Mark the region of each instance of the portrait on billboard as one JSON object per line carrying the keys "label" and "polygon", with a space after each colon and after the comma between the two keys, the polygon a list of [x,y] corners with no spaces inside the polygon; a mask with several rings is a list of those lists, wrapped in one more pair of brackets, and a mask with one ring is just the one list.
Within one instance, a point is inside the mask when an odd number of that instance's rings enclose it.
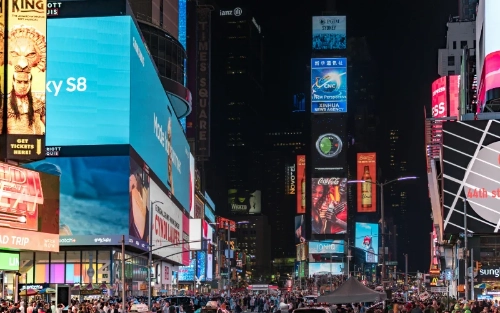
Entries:
{"label": "portrait on billboard", "polygon": [[346,16],[312,16],[312,49],[316,51],[327,50],[337,50],[346,49],[347,42],[346,33]]}
{"label": "portrait on billboard", "polygon": [[360,249],[364,251],[366,256],[366,263],[378,263],[378,259],[379,225],[375,223],[361,223],[357,222],[355,225],[355,247]]}
{"label": "portrait on billboard", "polygon": [[[130,173],[129,156],[108,156],[104,157],[71,157],[49,158],[24,165],[25,167],[50,174],[56,174],[60,176],[60,219],[59,232],[60,236],[83,235],[109,235],[128,234],[129,196],[128,178]],[[121,218],[115,218],[110,220],[110,216],[121,216]]]}
{"label": "portrait on billboard", "polygon": [[137,239],[143,240],[149,242],[148,234],[149,226],[149,192],[150,178],[147,172],[130,157],[129,195],[130,208],[129,215],[129,234]]}
{"label": "portrait on billboard", "polygon": [[311,211],[311,228],[312,234],[336,234],[345,233],[347,229],[347,178],[327,177],[323,177],[321,178],[312,178],[312,184],[311,196],[312,200]]}
{"label": "portrait on billboard", "polygon": [[311,113],[343,113],[347,112],[347,59],[343,58],[315,58],[311,60]]}
{"label": "portrait on billboard", "polygon": [[312,139],[311,150],[311,161],[314,172],[335,170],[340,171],[344,170],[346,163],[346,155],[347,145],[346,138],[347,118],[345,114],[339,115],[327,115],[324,114],[320,115],[313,115],[312,122],[312,128],[311,133]]}
{"label": "portrait on billboard", "polygon": [[301,243],[306,241],[306,238],[305,219],[304,215],[297,215],[299,216],[295,216],[295,242],[296,244]]}
{"label": "portrait on billboard", "polygon": [[231,189],[228,189],[228,203],[231,214],[261,214],[261,190]]}

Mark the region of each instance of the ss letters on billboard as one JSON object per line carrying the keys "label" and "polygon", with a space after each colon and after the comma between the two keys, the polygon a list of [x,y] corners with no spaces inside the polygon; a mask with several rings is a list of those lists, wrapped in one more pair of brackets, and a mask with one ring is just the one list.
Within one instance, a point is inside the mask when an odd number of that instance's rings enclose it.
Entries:
{"label": "ss letters on billboard", "polygon": [[197,25],[198,31],[198,38],[197,73],[198,77],[197,88],[197,104],[196,108],[197,122],[197,142],[196,146],[197,150],[197,156],[204,157],[210,157],[210,115],[209,111],[210,107],[210,73],[209,69],[210,65],[209,53],[210,49],[210,28],[211,24],[210,17],[211,11],[206,8],[197,8],[198,21]]}

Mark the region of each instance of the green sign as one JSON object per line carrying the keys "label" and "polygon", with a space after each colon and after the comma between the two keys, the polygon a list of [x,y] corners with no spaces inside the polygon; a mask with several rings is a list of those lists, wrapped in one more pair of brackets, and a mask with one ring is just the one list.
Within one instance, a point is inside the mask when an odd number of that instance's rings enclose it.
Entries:
{"label": "green sign", "polygon": [[19,253],[0,252],[0,270],[14,271],[18,271],[19,269]]}

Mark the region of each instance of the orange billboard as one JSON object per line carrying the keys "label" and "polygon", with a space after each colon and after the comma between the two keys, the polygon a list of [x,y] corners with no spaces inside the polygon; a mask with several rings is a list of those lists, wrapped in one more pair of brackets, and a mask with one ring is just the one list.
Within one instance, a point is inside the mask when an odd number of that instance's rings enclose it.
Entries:
{"label": "orange billboard", "polygon": [[376,153],[357,153],[357,180],[361,181],[357,185],[357,212],[364,213],[372,213],[377,211],[376,204],[377,203],[376,198],[377,189],[376,180],[377,180],[376,175],[377,168],[376,163]]}
{"label": "orange billboard", "polygon": [[296,181],[297,187],[296,198],[297,214],[306,214],[306,155],[297,155],[296,162],[296,171],[297,183]]}

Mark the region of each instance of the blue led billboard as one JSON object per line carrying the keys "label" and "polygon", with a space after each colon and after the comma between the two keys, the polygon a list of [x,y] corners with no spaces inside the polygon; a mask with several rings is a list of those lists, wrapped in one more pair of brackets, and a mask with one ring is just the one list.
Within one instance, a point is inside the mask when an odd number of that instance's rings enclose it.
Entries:
{"label": "blue led billboard", "polygon": [[311,61],[311,113],[347,113],[347,58],[313,58]]}
{"label": "blue led billboard", "polygon": [[309,263],[309,275],[313,276],[314,275],[327,275],[331,273],[333,275],[339,275],[343,274],[344,267],[344,263],[332,262],[328,262],[326,263]]}
{"label": "blue led billboard", "polygon": [[47,75],[47,121],[46,146],[125,144],[129,143],[129,132],[130,56],[130,16],[113,17],[61,19],[51,19],[47,21],[47,40],[48,44],[47,59],[48,64]]}
{"label": "blue led billboard", "polygon": [[316,51],[339,50],[346,49],[347,42],[346,33],[346,16],[313,16],[312,21],[312,49]]}
{"label": "blue led billboard", "polygon": [[191,281],[191,282],[195,280],[195,269],[197,264],[196,259],[191,259],[190,262],[191,263],[187,266],[179,266],[178,275],[178,280],[181,281]]}
{"label": "blue led billboard", "polygon": [[343,254],[345,250],[345,245],[343,240],[325,240],[321,241],[312,241],[308,242],[309,246],[308,248],[309,254],[321,254],[326,253]]}
{"label": "blue led billboard", "polygon": [[378,224],[374,223],[361,223],[357,222],[355,225],[355,247],[365,251],[366,255],[366,263],[378,263],[378,253],[379,247],[378,243],[379,239],[379,228]]}
{"label": "blue led billboard", "polygon": [[[131,67],[130,114],[130,144],[137,152],[163,183],[169,189],[184,208],[190,208],[190,190],[189,186],[190,170],[190,149],[183,130],[168,99],[140,35],[134,24],[131,24],[131,43],[129,48],[131,56],[130,63]],[[143,79],[148,76],[152,79]]]}
{"label": "blue led billboard", "polygon": [[207,255],[205,251],[198,251],[197,254],[197,278],[201,281],[206,281],[207,279],[206,273],[207,267]]}

